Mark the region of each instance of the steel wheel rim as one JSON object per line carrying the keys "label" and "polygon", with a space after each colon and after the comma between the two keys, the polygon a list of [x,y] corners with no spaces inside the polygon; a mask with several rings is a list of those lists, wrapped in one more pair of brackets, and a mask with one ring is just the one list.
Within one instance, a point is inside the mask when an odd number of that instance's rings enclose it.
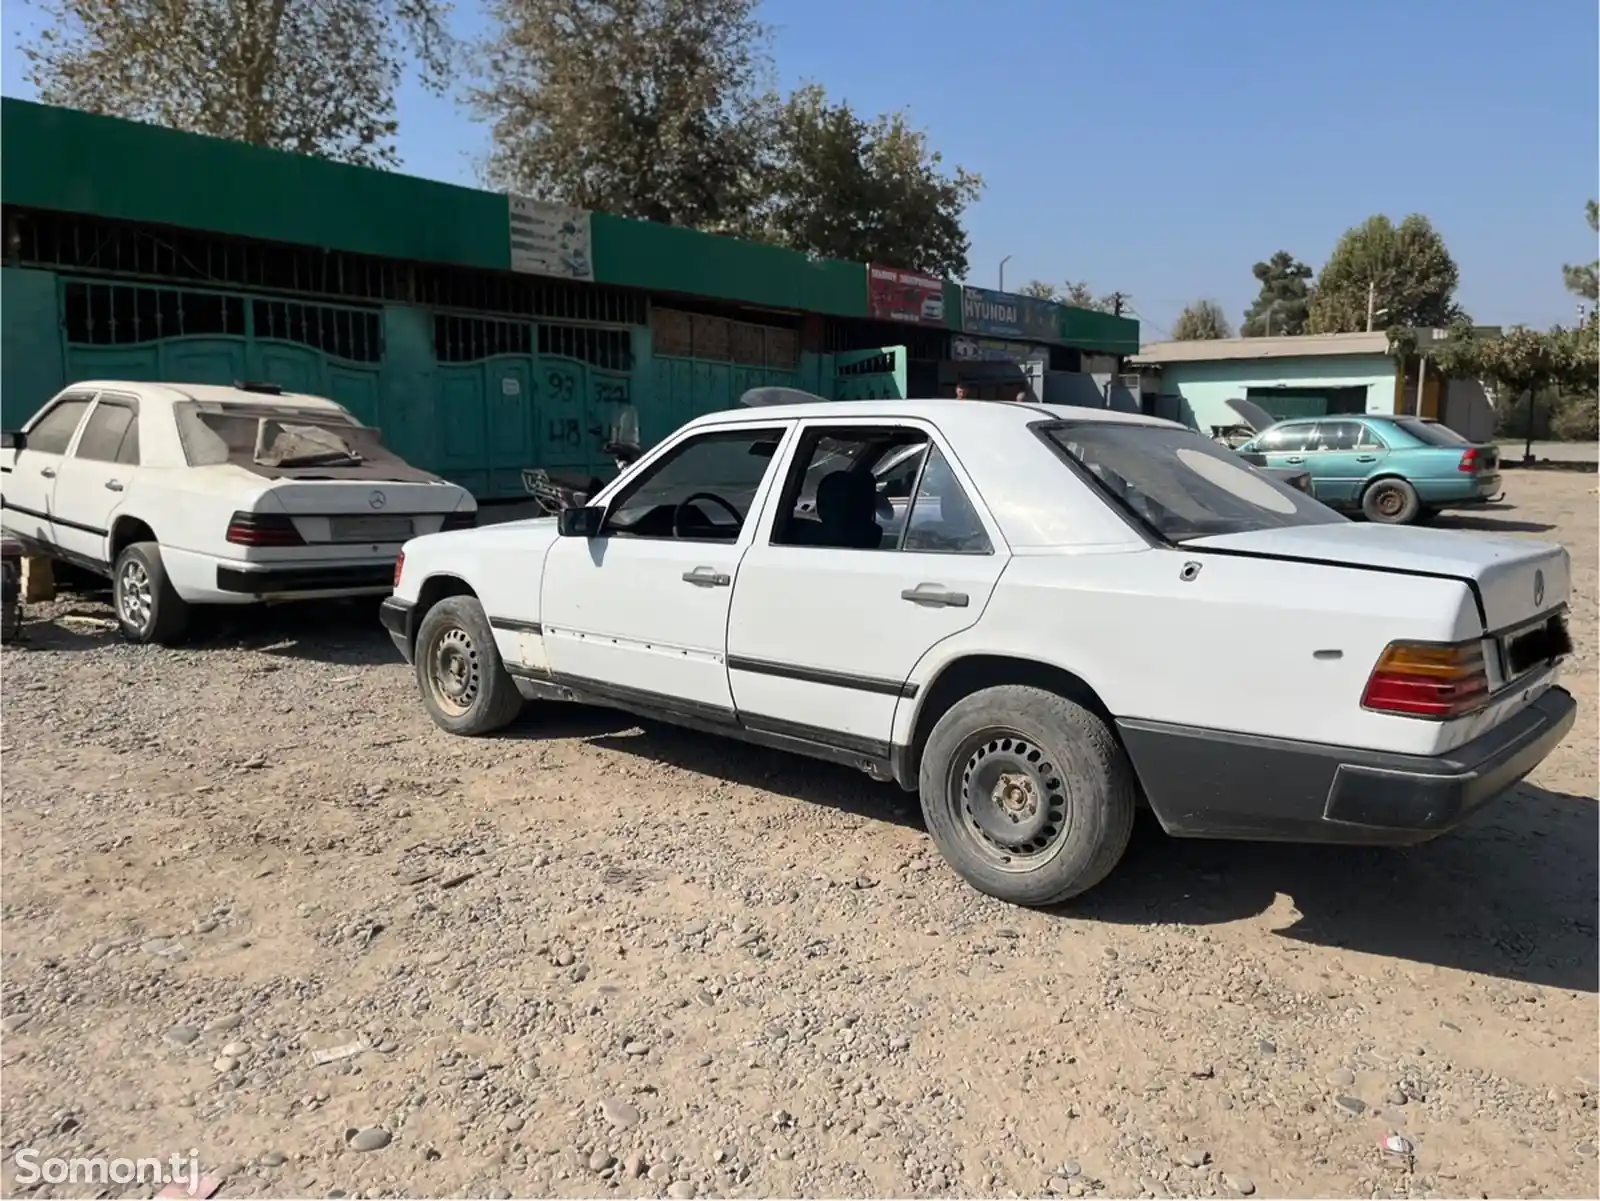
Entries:
{"label": "steel wheel rim", "polygon": [[1400,489],[1391,486],[1380,489],[1376,498],[1376,506],[1381,515],[1390,517],[1397,516],[1404,510],[1404,496]]}
{"label": "steel wheel rim", "polygon": [[430,688],[438,704],[454,716],[466,715],[477,699],[481,688],[481,671],[478,651],[471,636],[459,627],[450,627],[441,632],[430,649],[427,676]]}
{"label": "steel wheel rim", "polygon": [[142,563],[130,558],[122,567],[118,575],[117,602],[119,614],[127,625],[141,633],[148,627],[154,607],[153,591],[148,574]]}
{"label": "steel wheel rim", "polygon": [[1035,740],[1010,729],[987,729],[967,738],[952,758],[946,791],[955,819],[967,840],[992,866],[1008,872],[1031,872],[1059,852],[1070,829],[1070,794],[1060,768]]}

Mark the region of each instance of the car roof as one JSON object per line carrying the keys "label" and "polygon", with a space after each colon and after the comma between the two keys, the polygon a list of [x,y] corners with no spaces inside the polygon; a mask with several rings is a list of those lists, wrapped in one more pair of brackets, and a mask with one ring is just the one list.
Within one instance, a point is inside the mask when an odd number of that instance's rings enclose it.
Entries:
{"label": "car roof", "polygon": [[158,402],[172,404],[190,400],[203,403],[220,404],[279,405],[344,413],[343,406],[324,397],[288,391],[273,393],[249,390],[231,386],[185,383],[115,380],[86,380],[73,383],[68,390],[81,391],[106,390],[128,392]]}
{"label": "car roof", "polygon": [[1189,428],[1166,420],[1138,414],[1079,406],[1042,404],[1008,401],[983,401],[948,399],[882,399],[857,401],[825,401],[767,406],[742,407],[706,414],[689,423],[696,427],[805,419],[899,419],[921,417],[938,421],[943,426],[1025,425],[1042,420],[1062,420],[1143,425],[1162,428]]}

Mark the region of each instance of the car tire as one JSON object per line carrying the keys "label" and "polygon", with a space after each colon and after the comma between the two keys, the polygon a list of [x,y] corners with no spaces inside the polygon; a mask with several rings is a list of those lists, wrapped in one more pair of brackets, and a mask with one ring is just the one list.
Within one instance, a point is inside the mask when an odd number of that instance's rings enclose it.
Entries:
{"label": "car tire", "polygon": [[1397,478],[1384,478],[1373,483],[1363,492],[1361,504],[1363,513],[1370,521],[1387,524],[1409,524],[1416,520],[1422,506],[1415,490],[1407,481]]}
{"label": "car tire", "polygon": [[438,602],[425,614],[419,626],[413,656],[414,668],[425,708],[436,725],[450,733],[469,737],[486,735],[506,727],[521,711],[523,699],[498,652],[489,622],[479,601],[472,596],[452,596]]}
{"label": "car tire", "polygon": [[189,628],[191,608],[175,591],[164,568],[158,542],[146,541],[128,545],[118,555],[113,570],[113,604],[119,629],[124,638],[133,643],[170,645],[178,641]]}
{"label": "car tire", "polygon": [[979,690],[953,705],[936,723],[922,752],[918,786],[925,820],[936,845],[955,871],[980,892],[1022,906],[1046,906],[1079,895],[1100,882],[1121,859],[1131,834],[1138,797],[1137,783],[1124,751],[1104,720],[1088,709],[1057,694],[1030,686],[1005,685]]}

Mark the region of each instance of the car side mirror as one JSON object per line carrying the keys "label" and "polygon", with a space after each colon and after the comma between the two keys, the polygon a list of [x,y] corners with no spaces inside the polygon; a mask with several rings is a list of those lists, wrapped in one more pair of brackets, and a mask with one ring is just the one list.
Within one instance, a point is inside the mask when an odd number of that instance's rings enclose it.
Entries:
{"label": "car side mirror", "polygon": [[558,517],[558,532],[560,536],[592,538],[599,536],[605,517],[605,510],[600,507],[583,506],[563,509]]}
{"label": "car side mirror", "polygon": [[0,434],[0,449],[12,449],[19,452],[26,447],[26,434],[21,431],[7,431]]}

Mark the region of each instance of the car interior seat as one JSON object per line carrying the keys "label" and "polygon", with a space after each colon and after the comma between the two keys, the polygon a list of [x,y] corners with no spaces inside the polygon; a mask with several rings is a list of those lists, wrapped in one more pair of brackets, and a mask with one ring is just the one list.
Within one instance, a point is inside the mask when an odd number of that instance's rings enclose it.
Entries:
{"label": "car interior seat", "polygon": [[819,541],[822,545],[861,549],[877,548],[882,542],[882,529],[876,518],[877,498],[875,482],[870,473],[839,469],[824,477],[819,483],[816,496],[816,510],[821,528]]}

